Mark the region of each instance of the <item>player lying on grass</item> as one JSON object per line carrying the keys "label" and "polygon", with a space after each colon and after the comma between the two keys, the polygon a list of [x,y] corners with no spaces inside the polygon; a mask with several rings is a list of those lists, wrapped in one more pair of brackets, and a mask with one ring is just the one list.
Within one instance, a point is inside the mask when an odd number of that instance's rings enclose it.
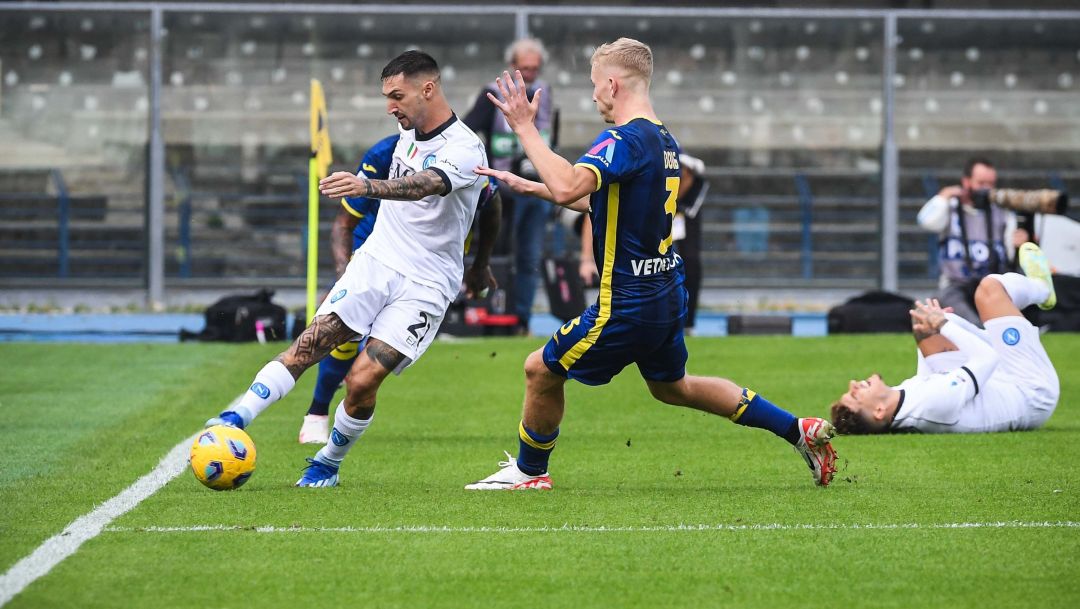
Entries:
{"label": "player lying on grass", "polygon": [[479,490],[551,489],[548,462],[558,436],[565,405],[564,386],[568,378],[590,385],[604,385],[629,364],[635,364],[656,400],[728,417],[740,425],[764,428],[785,439],[806,459],[816,484],[828,485],[834,472],[836,455],[829,443],[833,431],[830,422],[817,418],[800,419],[750,390],[723,378],[686,375],[687,355],[682,333],[687,304],[682,261],[672,248],[672,225],[680,179],[679,144],[655,115],[648,93],[654,62],[648,45],[625,38],[598,47],[592,58],[593,99],[605,121],[617,125],[600,133],[592,147],[573,165],[550,150],[533,123],[543,91],[537,90],[530,104],[521,74],[504,73],[498,82],[502,99],[491,96],[522,144],[543,182],[530,181],[508,172],[478,167],[477,172],[498,178],[516,192],[537,196],[591,215],[595,256],[600,274],[599,301],[558,330],[544,347],[530,354],[525,363],[526,385],[523,415],[518,429],[519,453],[501,464],[498,472],[465,488]]}
{"label": "player lying on grass", "polygon": [[918,350],[917,374],[895,386],[888,386],[878,374],[861,381],[850,381],[849,389],[832,407],[832,420],[839,434],[869,434],[908,431],[931,433],[965,433],[1022,430],[1040,427],[1052,415],[1059,397],[1059,381],[1054,368],[1041,343],[1039,331],[1024,318],[1019,310],[1034,303],[1047,310],[1057,302],[1045,254],[1034,244],[1027,243],[1020,248],[1019,259],[1026,276],[1015,273],[983,277],[975,293],[976,308],[985,327],[984,331],[942,308],[935,299],[917,304],[911,313]]}
{"label": "player lying on grass", "polygon": [[[350,341],[338,346],[318,363],[318,373],[311,402],[300,429],[298,439],[300,443],[325,444],[329,437],[329,404],[367,341]],[[380,199],[369,197],[343,197],[341,207],[331,230],[331,249],[335,264],[336,277],[341,277],[355,251],[360,249],[373,230],[380,204]],[[494,237],[501,221],[501,205],[496,182],[485,177],[487,184],[482,191],[477,209],[480,226],[475,267],[487,268],[494,245]],[[366,152],[356,173],[372,180],[388,180],[394,151],[400,136],[395,134],[379,141]]]}
{"label": "player lying on grass", "polygon": [[237,406],[207,422],[245,427],[264,410],[289,392],[301,374],[341,344],[367,335],[364,357],[357,357],[346,378],[347,393],[336,412],[329,440],[310,461],[296,486],[327,487],[337,485],[339,465],[371,423],[380,385],[392,373],[399,373],[419,359],[431,343],[448,308],[459,291],[463,277],[471,293],[495,284],[489,267],[475,264],[465,273],[462,250],[486,181],[471,168],[487,163],[483,143],[455,116],[441,88],[436,60],[419,51],[406,51],[386,65],[381,76],[387,112],[397,119],[400,130],[388,180],[372,180],[347,172],[336,172],[320,181],[320,193],[331,198],[366,196],[381,199],[379,216],[370,236],[355,255],[310,324],[287,350],[261,369]]}

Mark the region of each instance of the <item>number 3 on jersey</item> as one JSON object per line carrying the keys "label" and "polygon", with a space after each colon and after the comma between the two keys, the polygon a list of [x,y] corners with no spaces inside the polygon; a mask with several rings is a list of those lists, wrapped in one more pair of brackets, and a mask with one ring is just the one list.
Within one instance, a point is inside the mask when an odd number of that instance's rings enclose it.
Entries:
{"label": "number 3 on jersey", "polygon": [[664,256],[672,246],[672,236],[673,224],[677,209],[676,202],[680,184],[680,177],[667,177],[665,183],[665,188],[667,192],[667,197],[665,201],[664,208],[665,213],[670,217],[668,224],[669,231],[667,237],[662,240],[659,246],[659,253]]}

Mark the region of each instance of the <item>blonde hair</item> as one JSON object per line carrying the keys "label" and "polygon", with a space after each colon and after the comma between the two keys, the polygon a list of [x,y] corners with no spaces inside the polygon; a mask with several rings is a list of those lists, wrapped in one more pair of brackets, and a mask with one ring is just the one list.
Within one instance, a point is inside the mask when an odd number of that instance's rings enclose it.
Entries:
{"label": "blonde hair", "polygon": [[641,77],[647,84],[651,79],[653,68],[653,56],[650,47],[644,43],[634,39],[623,37],[613,42],[604,44],[597,48],[592,57],[591,62],[593,66],[602,63],[624,69],[632,76]]}

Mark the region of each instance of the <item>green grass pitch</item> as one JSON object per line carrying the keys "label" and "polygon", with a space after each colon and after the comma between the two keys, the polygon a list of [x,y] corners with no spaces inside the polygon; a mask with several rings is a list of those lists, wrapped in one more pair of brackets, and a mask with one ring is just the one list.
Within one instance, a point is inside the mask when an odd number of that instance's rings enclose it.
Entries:
{"label": "green grass pitch", "polygon": [[[961,436],[840,437],[840,472],[829,489],[814,488],[805,465],[786,443],[766,432],[652,401],[635,370],[629,368],[608,387],[567,386],[568,411],[552,461],[553,493],[469,493],[461,486],[493,472],[505,449],[514,452],[523,386],[521,363],[542,338],[437,342],[414,368],[383,385],[374,425],[343,465],[341,488],[299,490],[291,486],[314,447],[297,445],[295,433],[310,398],[314,370],[248,429],[258,447],[258,469],[250,482],[238,491],[221,493],[202,488],[187,470],[11,600],[9,607],[545,607],[1080,607],[1080,527],[1080,451],[1080,335],[1049,335],[1043,337],[1062,382],[1062,400],[1046,428],[1034,432]],[[69,345],[0,343],[0,572],[153,468],[164,454],[245,389],[253,374],[283,345]],[[725,375],[801,415],[822,415],[848,379],[878,372],[895,383],[914,372],[911,337],[883,335],[827,338],[745,337],[689,340],[691,373]],[[1006,526],[948,527],[963,523]]]}

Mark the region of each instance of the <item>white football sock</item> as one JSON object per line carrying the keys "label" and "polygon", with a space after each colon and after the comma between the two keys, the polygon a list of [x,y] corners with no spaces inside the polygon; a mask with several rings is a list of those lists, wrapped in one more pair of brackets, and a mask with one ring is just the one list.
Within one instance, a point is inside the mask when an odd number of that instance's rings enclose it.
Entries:
{"label": "white football sock", "polygon": [[276,361],[271,361],[259,371],[249,389],[241,399],[239,404],[231,409],[243,418],[245,427],[251,423],[260,413],[272,404],[289,393],[295,384],[295,380],[283,363]]}
{"label": "white football sock", "polygon": [[334,423],[330,437],[326,445],[315,455],[315,460],[338,466],[352,447],[368,427],[373,419],[373,415],[367,419],[358,419],[346,414],[343,399],[336,408]]}
{"label": "white football sock", "polygon": [[1015,305],[1020,309],[1024,308],[1033,304],[1038,304],[1046,301],[1050,294],[1050,289],[1045,282],[1016,273],[1007,273],[988,275],[1001,283]]}

